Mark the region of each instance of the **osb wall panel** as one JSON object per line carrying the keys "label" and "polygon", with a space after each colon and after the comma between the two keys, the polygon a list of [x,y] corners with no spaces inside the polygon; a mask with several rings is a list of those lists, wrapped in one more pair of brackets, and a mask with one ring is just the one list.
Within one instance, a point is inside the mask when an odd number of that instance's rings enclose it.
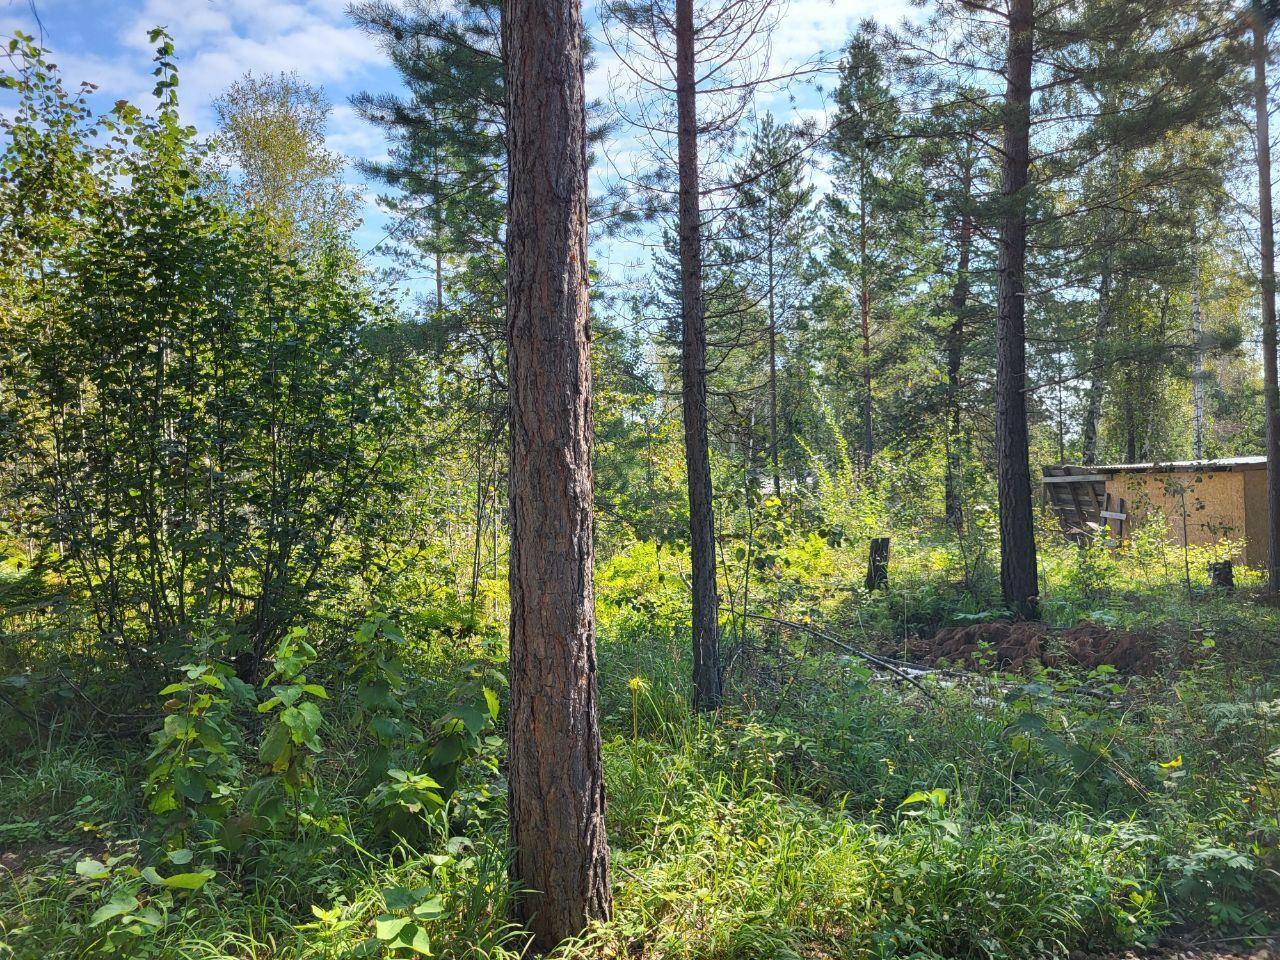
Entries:
{"label": "osb wall panel", "polygon": [[1264,468],[1241,472],[1244,490],[1245,535],[1247,539],[1246,562],[1251,567],[1265,568],[1267,563],[1268,543],[1269,536],[1267,526],[1269,509],[1267,499],[1267,472]]}
{"label": "osb wall panel", "polygon": [[[1249,536],[1244,478],[1258,471],[1206,473],[1183,472],[1116,474],[1107,478],[1106,487],[1112,498],[1125,498],[1128,517],[1126,531],[1141,523],[1152,510],[1159,508],[1166,519],[1171,543],[1182,545],[1184,504],[1186,542],[1193,545],[1208,545],[1223,539],[1243,539]],[[1252,540],[1243,560],[1250,564],[1255,563]]]}

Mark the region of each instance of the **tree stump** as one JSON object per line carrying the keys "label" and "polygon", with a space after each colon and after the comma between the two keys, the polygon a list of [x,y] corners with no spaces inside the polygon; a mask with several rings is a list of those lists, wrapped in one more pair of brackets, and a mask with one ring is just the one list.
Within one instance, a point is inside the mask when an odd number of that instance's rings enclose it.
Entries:
{"label": "tree stump", "polygon": [[1234,591],[1234,580],[1233,565],[1231,560],[1209,562],[1208,569],[1210,583],[1213,588],[1229,592]]}
{"label": "tree stump", "polygon": [[886,588],[888,584],[888,568],[890,549],[890,540],[886,537],[878,537],[871,540],[870,545],[868,567],[866,578],[866,589],[870,591]]}

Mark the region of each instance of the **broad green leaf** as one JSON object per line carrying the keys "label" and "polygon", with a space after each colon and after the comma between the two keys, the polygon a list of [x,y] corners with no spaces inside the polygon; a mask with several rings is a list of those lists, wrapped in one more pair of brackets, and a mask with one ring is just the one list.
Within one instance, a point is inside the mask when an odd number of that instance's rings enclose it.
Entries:
{"label": "broad green leaf", "polygon": [[157,791],[148,802],[148,809],[154,814],[162,814],[178,809],[179,804],[173,787],[169,785]]}
{"label": "broad green leaf", "polygon": [[164,720],[164,731],[176,740],[191,740],[196,736],[192,721],[188,716],[180,714],[170,714]]}
{"label": "broad green leaf", "polygon": [[405,927],[412,923],[411,919],[407,917],[399,917],[388,915],[379,915],[375,921],[375,935],[379,941],[388,942],[396,940]]}
{"label": "broad green leaf", "polygon": [[396,886],[383,891],[383,898],[387,910],[398,913],[409,909],[421,899],[423,891],[417,891],[404,887]]}
{"label": "broad green leaf", "polygon": [[425,900],[414,907],[413,912],[414,916],[422,920],[431,920],[436,919],[444,915],[445,911],[444,903],[442,897],[435,896]]}
{"label": "broad green leaf", "polygon": [[477,706],[467,706],[457,709],[458,718],[462,720],[469,732],[473,734],[478,734],[485,730],[491,722],[490,709],[482,709]]}
{"label": "broad green leaf", "polygon": [[431,764],[436,767],[448,766],[456,761],[461,756],[463,745],[461,737],[455,734],[443,738],[432,751],[431,758]]}
{"label": "broad green leaf", "polygon": [[408,945],[413,951],[423,956],[431,956],[429,935],[424,928],[418,926],[412,939]]}
{"label": "broad green leaf", "polygon": [[75,867],[77,875],[89,879],[98,879],[108,875],[109,871],[106,865],[95,859],[86,858],[77,862]]}
{"label": "broad green leaf", "polygon": [[164,886],[171,889],[190,890],[198,890],[206,884],[215,874],[211,869],[202,871],[182,873],[163,878],[162,882]]}
{"label": "broad green leaf", "polygon": [[287,752],[290,746],[290,730],[282,723],[276,723],[263,741],[259,753],[260,759],[264,762],[273,766],[287,759]]}
{"label": "broad green leaf", "polygon": [[916,791],[911,794],[899,805],[898,809],[909,806],[921,803],[931,803],[940,805],[946,801],[949,792],[943,789],[938,788],[927,791]]}
{"label": "broad green leaf", "polygon": [[298,686],[290,685],[276,685],[271,688],[272,692],[286,707],[290,707],[294,706],[302,694],[303,688]]}
{"label": "broad green leaf", "polygon": [[117,892],[109,902],[97,908],[91,916],[89,922],[89,926],[96,926],[114,918],[132,913],[139,907],[139,902],[135,896],[122,892]]}
{"label": "broad green leaf", "polygon": [[177,792],[192,802],[199,803],[203,802],[207,796],[207,789],[199,774],[187,767],[176,767],[173,772],[173,784]]}

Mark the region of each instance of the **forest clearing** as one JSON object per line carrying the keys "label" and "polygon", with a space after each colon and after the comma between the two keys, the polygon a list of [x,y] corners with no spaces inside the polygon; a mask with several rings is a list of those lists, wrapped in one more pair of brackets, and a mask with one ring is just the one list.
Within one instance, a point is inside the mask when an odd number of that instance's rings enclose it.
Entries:
{"label": "forest clearing", "polygon": [[1199,960],[1280,957],[1280,421],[1271,146],[1277,4],[1271,0],[922,0],[907,10],[869,0],[122,0],[15,0],[0,8],[0,813],[0,959],[257,960],[604,958],[643,960]]}

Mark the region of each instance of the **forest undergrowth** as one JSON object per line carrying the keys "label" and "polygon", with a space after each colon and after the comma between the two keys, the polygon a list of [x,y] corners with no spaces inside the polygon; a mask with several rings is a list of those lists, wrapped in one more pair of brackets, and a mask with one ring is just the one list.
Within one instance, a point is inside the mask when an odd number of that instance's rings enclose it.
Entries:
{"label": "forest undergrowth", "polygon": [[[1123,554],[1064,547],[1049,556],[1045,601],[1060,626],[1082,622],[1159,637],[1161,669],[1144,677],[1109,668],[938,671],[905,682],[809,632],[749,621],[744,635],[726,631],[728,703],[716,717],[692,718],[687,699],[677,556],[661,560],[644,544],[616,556],[600,571],[600,676],[615,914],[564,955],[665,957],[1033,957],[1151,942],[1168,933],[1240,937],[1264,935],[1274,923],[1280,818],[1280,696],[1273,677],[1279,612],[1248,592],[1229,597],[1179,580],[1178,550],[1163,547],[1171,577],[1133,592],[1096,587],[1162,571],[1140,540]],[[371,617],[343,644],[328,623],[293,632],[276,652],[272,676],[255,692],[215,659],[191,664],[132,702],[89,674],[74,679],[52,662],[8,690],[1,823],[0,948],[6,956],[237,957],[520,956],[524,936],[506,920],[503,632],[457,608]],[[920,632],[999,617],[951,574],[952,547],[920,541],[898,556],[891,588],[868,595],[856,582],[856,555],[802,541],[781,546],[811,583],[809,608],[778,611],[854,648],[891,656]]]}

